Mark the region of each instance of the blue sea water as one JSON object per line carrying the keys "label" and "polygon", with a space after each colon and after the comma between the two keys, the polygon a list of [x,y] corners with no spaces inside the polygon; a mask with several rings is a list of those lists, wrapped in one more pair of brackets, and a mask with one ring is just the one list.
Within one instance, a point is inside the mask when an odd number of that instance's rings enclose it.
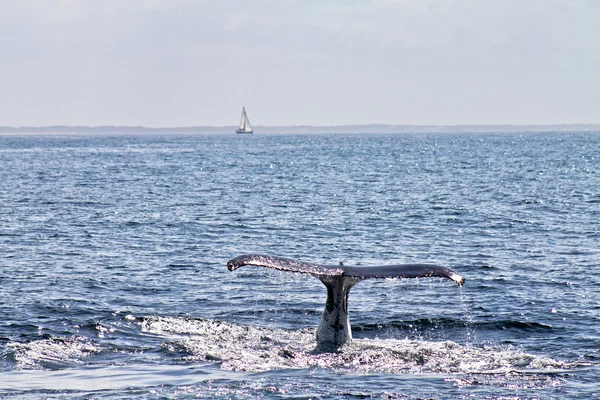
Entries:
{"label": "blue sea water", "polygon": [[[0,397],[36,399],[223,398],[580,399],[600,398],[600,133],[528,133],[456,134],[320,135],[210,135],[0,136]],[[226,260],[245,253],[265,253],[322,264],[368,265],[425,262],[447,265],[466,277],[464,288],[442,279],[372,280],[359,283],[350,293],[349,308],[355,341],[334,353],[316,352],[314,336],[326,298],[325,288],[316,278],[250,267],[228,272]]]}

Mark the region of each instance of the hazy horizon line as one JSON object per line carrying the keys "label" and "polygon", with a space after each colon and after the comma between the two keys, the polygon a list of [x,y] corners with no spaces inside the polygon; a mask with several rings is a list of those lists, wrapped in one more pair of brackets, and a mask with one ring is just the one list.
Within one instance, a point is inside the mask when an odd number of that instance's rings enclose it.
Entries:
{"label": "hazy horizon line", "polygon": [[[600,123],[571,123],[549,124],[468,124],[387,124],[374,123],[370,124],[322,125],[254,125],[254,133],[403,133],[412,132],[416,133],[429,132],[500,132],[505,131],[509,132],[520,131],[600,131]],[[208,125],[157,127],[138,125],[56,125],[30,126],[0,126],[0,133],[136,133],[147,133],[151,132],[164,133],[233,133],[238,127],[234,125],[213,126]]]}

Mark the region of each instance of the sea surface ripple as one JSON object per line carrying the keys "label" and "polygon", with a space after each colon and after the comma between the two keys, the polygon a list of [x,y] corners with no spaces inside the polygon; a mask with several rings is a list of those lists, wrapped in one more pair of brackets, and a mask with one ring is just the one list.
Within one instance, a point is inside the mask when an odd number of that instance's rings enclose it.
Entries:
{"label": "sea surface ripple", "polygon": [[[529,133],[474,134],[148,135],[0,135],[0,398],[103,398],[284,398],[587,399],[600,397],[600,133]],[[421,262],[444,264],[467,277],[464,288],[439,279],[361,281],[348,298],[354,341],[335,352],[318,351],[314,339],[327,291],[316,278],[250,267],[228,272],[226,260],[245,253],[272,254],[318,264],[373,265]]]}

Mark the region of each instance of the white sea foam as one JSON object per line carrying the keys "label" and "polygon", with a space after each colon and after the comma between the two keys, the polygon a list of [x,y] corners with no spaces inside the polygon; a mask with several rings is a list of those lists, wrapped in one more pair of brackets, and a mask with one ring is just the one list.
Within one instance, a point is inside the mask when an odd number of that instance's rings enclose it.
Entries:
{"label": "white sea foam", "polygon": [[142,322],[142,329],[148,332],[176,336],[162,345],[167,350],[186,353],[185,359],[192,361],[210,361],[219,363],[223,370],[254,372],[291,368],[324,368],[355,373],[421,373],[470,374],[516,373],[524,371],[550,371],[569,367],[563,362],[547,357],[530,354],[514,349],[483,346],[463,345],[450,341],[435,342],[411,340],[356,339],[334,352],[321,352],[316,349],[314,328],[295,331],[250,327],[213,320],[199,320],[180,318],[152,317]]}
{"label": "white sea foam", "polygon": [[8,346],[14,353],[14,357],[19,368],[26,369],[30,369],[69,364],[82,364],[84,360],[100,351],[98,347],[92,343],[89,339],[81,337],[64,338],[58,337],[36,340],[27,343],[15,342],[10,343]]}

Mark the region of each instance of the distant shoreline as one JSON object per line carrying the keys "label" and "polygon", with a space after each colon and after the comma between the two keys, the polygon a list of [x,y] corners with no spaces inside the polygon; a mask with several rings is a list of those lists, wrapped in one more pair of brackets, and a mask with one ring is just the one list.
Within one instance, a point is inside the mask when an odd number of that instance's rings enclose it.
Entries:
{"label": "distant shoreline", "polygon": [[[348,134],[357,133],[468,133],[551,132],[600,132],[600,124],[565,124],[543,125],[401,125],[370,124],[368,125],[314,126],[307,125],[297,126],[254,126],[255,134],[277,134],[344,133]],[[236,126],[224,126],[220,127],[210,126],[167,127],[121,126],[58,126],[20,127],[0,126],[0,134],[228,134],[234,134]]]}

